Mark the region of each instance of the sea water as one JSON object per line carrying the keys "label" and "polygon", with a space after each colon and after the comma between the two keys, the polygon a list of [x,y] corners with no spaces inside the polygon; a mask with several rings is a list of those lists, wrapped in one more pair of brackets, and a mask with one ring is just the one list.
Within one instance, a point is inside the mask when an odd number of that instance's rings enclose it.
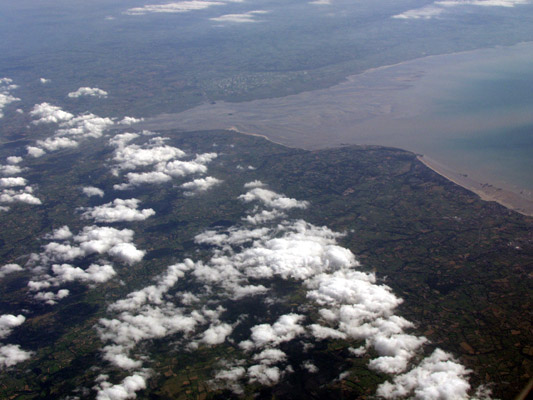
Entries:
{"label": "sea water", "polygon": [[405,135],[403,146],[423,153],[457,171],[468,173],[476,180],[495,184],[518,192],[533,191],[533,44],[529,43],[506,48],[499,48],[469,53],[464,55],[443,57],[442,65],[431,68],[409,89],[401,93],[400,97],[420,105],[422,112],[402,122],[413,127],[414,135]]}

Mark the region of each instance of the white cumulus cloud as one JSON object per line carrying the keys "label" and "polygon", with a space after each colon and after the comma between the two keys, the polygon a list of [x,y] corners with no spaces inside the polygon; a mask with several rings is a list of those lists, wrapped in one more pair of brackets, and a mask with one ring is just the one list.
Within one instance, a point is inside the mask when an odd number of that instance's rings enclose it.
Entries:
{"label": "white cumulus cloud", "polygon": [[51,105],[51,104],[45,102],[40,104],[35,105],[30,114],[32,117],[39,118],[33,122],[34,124],[47,123],[57,123],[68,120],[73,119],[74,115],[63,110],[60,107]]}
{"label": "white cumulus cloud", "polygon": [[13,96],[10,91],[17,88],[17,85],[14,85],[12,79],[8,78],[0,78],[0,118],[4,117],[3,110],[8,104],[21,100]]}
{"label": "white cumulus cloud", "polygon": [[441,0],[419,8],[411,9],[399,14],[393,16],[393,18],[400,19],[421,19],[428,20],[440,15],[448,9],[463,6],[501,7],[505,7],[509,8],[518,5],[522,5],[531,3],[531,0]]}
{"label": "white cumulus cloud", "polygon": [[431,356],[427,357],[417,366],[405,374],[396,376],[392,382],[385,382],[378,387],[377,394],[382,397],[389,399],[404,398],[406,397],[423,400],[441,400],[464,399],[469,398],[468,391],[470,387],[467,377],[470,371],[460,364],[453,360],[451,355],[437,348]]}
{"label": "white cumulus cloud", "polygon": [[31,358],[32,353],[21,349],[19,345],[14,345],[10,344],[6,345],[0,345],[0,369],[10,367],[16,364],[27,360]]}
{"label": "white cumulus cloud", "polygon": [[211,177],[202,178],[196,179],[190,182],[185,183],[180,186],[187,190],[184,195],[193,195],[200,192],[204,192],[216,185],[217,185],[223,182],[217,178]]}
{"label": "white cumulus cloud", "polygon": [[0,279],[6,276],[7,275],[15,272],[22,271],[23,269],[20,265],[12,263],[0,267]]}
{"label": "white cumulus cloud", "polygon": [[186,1],[173,2],[165,4],[159,4],[147,5],[140,7],[131,8],[124,12],[126,15],[142,15],[150,13],[181,13],[205,9],[212,6],[219,5],[224,5],[225,3],[221,1],[190,0]]}
{"label": "white cumulus cloud", "polygon": [[25,186],[27,183],[26,179],[25,179],[21,177],[9,177],[7,178],[0,178],[0,187],[10,187]]}
{"label": "white cumulus cloud", "polygon": [[107,97],[108,93],[107,92],[103,90],[98,88],[84,87],[80,87],[80,88],[73,92],[68,93],[68,97],[73,98],[77,98],[83,96],[89,96],[103,98]]}
{"label": "white cumulus cloud", "polygon": [[89,197],[95,196],[102,197],[104,196],[104,192],[103,190],[92,186],[87,186],[89,187],[84,187],[82,190],[85,195]]}
{"label": "white cumulus cloud", "polygon": [[109,223],[121,221],[142,221],[155,214],[154,209],[146,209],[138,210],[140,200],[136,199],[130,199],[124,200],[120,199],[116,199],[112,202],[90,208],[81,208],[86,211],[81,216],[86,219],[93,219],[97,222]]}
{"label": "white cumulus cloud", "polygon": [[244,13],[238,14],[228,14],[217,17],[209,18],[213,21],[225,23],[253,23],[259,21],[255,18],[259,15],[269,13],[265,10],[255,10]]}
{"label": "white cumulus cloud", "polygon": [[0,315],[0,340],[10,335],[13,329],[18,326],[24,323],[26,318],[22,315],[17,315],[17,316],[10,314],[6,314],[4,315]]}

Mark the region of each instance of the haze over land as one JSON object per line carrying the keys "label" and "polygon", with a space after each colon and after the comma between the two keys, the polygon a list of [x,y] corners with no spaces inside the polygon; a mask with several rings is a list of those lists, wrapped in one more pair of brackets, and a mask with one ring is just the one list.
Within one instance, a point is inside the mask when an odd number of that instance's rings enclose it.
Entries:
{"label": "haze over land", "polygon": [[[2,1],[0,66],[0,398],[30,398],[282,398],[480,398],[513,396],[532,377],[531,296],[530,285],[533,250],[530,219],[478,197],[427,169],[412,152],[373,145],[396,146],[427,155],[462,174],[449,176],[497,183],[528,198],[531,193],[533,9],[529,0],[375,0],[242,0],[140,1]],[[288,147],[222,129],[232,129],[265,136]]]}

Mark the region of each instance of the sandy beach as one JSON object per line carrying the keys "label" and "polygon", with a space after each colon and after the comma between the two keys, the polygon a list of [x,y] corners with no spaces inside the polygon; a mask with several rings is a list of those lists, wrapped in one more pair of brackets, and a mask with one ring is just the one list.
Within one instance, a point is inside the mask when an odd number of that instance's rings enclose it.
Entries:
{"label": "sandy beach", "polygon": [[[487,183],[484,184],[470,178],[466,175],[452,170],[449,168],[426,156],[420,155],[416,158],[430,169],[452,182],[470,191],[479,196],[482,201],[493,201],[507,208],[526,216],[533,216],[533,202],[513,192],[499,188]],[[229,130],[243,134],[248,135],[261,137],[274,143],[284,145],[270,139],[265,135],[241,131],[235,127],[230,127]]]}
{"label": "sandy beach", "polygon": [[476,194],[484,201],[493,201],[498,203],[505,207],[527,216],[533,216],[533,202],[513,192],[496,187],[490,184],[482,183],[476,181],[463,174],[456,172],[437,162],[425,156],[417,156],[418,160],[437,173],[456,184]]}

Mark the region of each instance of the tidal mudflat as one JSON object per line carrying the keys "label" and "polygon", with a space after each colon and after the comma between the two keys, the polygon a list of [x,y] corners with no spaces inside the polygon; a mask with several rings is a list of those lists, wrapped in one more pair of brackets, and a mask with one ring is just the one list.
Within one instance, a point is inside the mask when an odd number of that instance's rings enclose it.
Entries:
{"label": "tidal mudflat", "polygon": [[533,169],[533,61],[533,43],[528,42],[509,47],[501,47],[427,57],[394,65],[377,68],[350,77],[336,86],[289,96],[238,103],[219,102],[206,104],[175,114],[164,114],[144,121],[142,127],[148,129],[175,129],[192,130],[225,128],[266,136],[271,140],[289,146],[311,149],[334,147],[346,144],[371,144],[399,147],[424,155],[433,168],[449,175],[453,172],[456,182],[484,194],[486,198],[495,200],[526,213],[533,213],[533,181],[529,172]]}

